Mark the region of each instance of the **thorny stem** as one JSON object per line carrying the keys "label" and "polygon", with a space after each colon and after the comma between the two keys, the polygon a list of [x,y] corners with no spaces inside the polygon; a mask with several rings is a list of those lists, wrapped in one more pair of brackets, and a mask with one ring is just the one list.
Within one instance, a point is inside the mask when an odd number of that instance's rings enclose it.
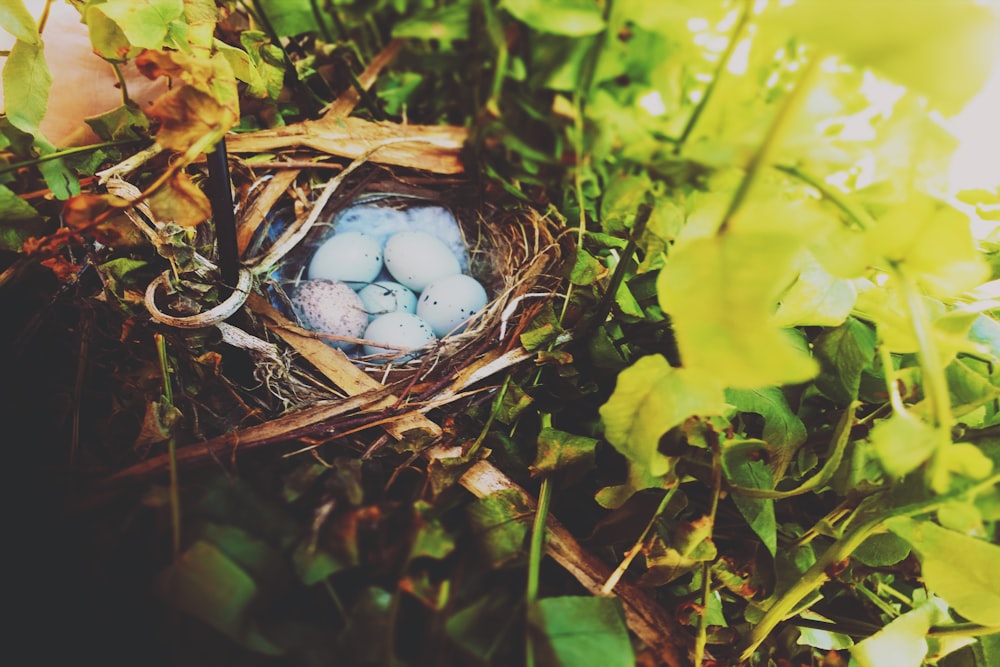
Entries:
{"label": "thorny stem", "polygon": [[724,217],[718,233],[725,233],[737,213],[745,202],[765,167],[770,163],[772,154],[780,142],[789,124],[810,91],[816,75],[820,58],[812,57],[805,62],[799,79],[787,96],[770,127],[767,134],[747,165],[746,174],[734,196]]}
{"label": "thorny stem", "polygon": [[674,151],[679,154],[690,137],[698,122],[708,105],[733,56],[737,45],[742,41],[742,37],[749,24],[753,11],[753,0],[745,0],[743,9],[739,19],[733,30],[729,41],[722,55],[710,82],[706,88],[703,96],[689,118],[681,134],[676,141]]}
{"label": "thorny stem", "polygon": [[830,571],[849,556],[868,537],[881,529],[884,522],[890,518],[912,516],[930,513],[950,502],[972,498],[1000,483],[1000,474],[995,474],[985,480],[963,491],[940,495],[928,500],[890,510],[879,516],[865,521],[850,529],[827,549],[819,559],[800,578],[767,612],[742,643],[741,661],[749,660],[753,653],[779,623],[783,620],[810,594],[831,578]]}
{"label": "thorny stem", "polygon": [[[176,439],[171,435],[168,440],[170,488],[169,492],[172,528],[172,544],[173,554],[175,558],[179,555],[181,542],[181,517],[179,495],[178,469],[176,451]],[[165,339],[161,333],[155,333],[154,338],[158,353],[159,361],[163,378],[164,400],[167,409],[173,409],[174,399]]]}

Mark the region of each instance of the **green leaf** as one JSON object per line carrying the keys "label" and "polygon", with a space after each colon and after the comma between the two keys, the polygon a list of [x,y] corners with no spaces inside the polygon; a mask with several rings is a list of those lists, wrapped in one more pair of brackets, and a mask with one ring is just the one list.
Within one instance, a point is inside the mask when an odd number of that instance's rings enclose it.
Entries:
{"label": "green leaf", "polygon": [[392,30],[393,37],[409,38],[427,40],[439,40],[446,44],[454,41],[468,39],[469,33],[471,3],[463,1],[447,5],[432,10],[419,12],[397,23]]}
{"label": "green leaf", "polygon": [[832,3],[822,0],[800,0],[772,13],[769,21],[805,40],[841,53],[856,65],[872,68],[926,96],[945,114],[955,114],[981,89],[989,77],[993,61],[993,46],[1000,38],[997,15],[987,6],[968,0],[923,0],[917,5],[889,0],[842,0]]}
{"label": "green leaf", "polygon": [[884,522],[887,528],[907,541],[918,554],[921,564],[921,575],[930,590],[941,597],[956,611],[971,621],[990,627],[1000,626],[1000,580],[996,575],[996,565],[1000,560],[1000,546],[946,529],[927,521],[920,521],[905,517],[893,517]]}
{"label": "green leaf", "polygon": [[45,227],[43,220],[34,208],[24,200],[4,185],[0,185],[0,250],[19,252],[25,240],[34,236],[39,236],[44,233]]}
{"label": "green leaf", "polygon": [[713,525],[709,517],[705,516],[696,521],[680,523],[674,531],[668,545],[659,539],[654,539],[649,547],[644,552],[647,569],[638,583],[642,586],[660,586],[676,579],[693,570],[704,562],[714,560],[718,555],[717,549],[711,538]]}
{"label": "green leaf", "polygon": [[[89,6],[86,14],[88,23],[92,20],[92,14],[96,12],[116,25],[132,47],[151,49],[158,49],[168,44],[168,35],[174,22],[184,22],[184,0],[149,0],[139,3],[128,0],[107,0],[99,4],[93,4]],[[101,51],[98,44],[93,45],[105,58],[116,59],[120,57],[119,53],[113,51],[110,55]]]}
{"label": "green leaf", "polygon": [[[750,441],[727,443],[723,450],[721,459],[723,472],[728,481],[738,486],[755,489],[772,490],[774,486],[771,470],[761,458],[758,446]],[[776,552],[777,542],[777,525],[774,510],[774,501],[770,499],[749,497],[735,493],[731,497],[752,530],[756,533],[773,556]]]}
{"label": "green leaf", "polygon": [[158,594],[177,608],[201,620],[232,639],[258,652],[273,655],[281,655],[284,651],[259,635],[249,622],[248,612],[257,596],[257,586],[249,575],[215,545],[200,539],[184,552],[164,571],[157,576],[155,587]]}
{"label": "green leaf", "polygon": [[908,412],[892,414],[889,418],[880,421],[875,425],[870,434],[871,444],[884,470],[893,477],[901,477],[913,471],[932,456],[942,441],[941,435],[932,427]]}
{"label": "green leaf", "polygon": [[607,270],[599,260],[582,248],[578,248],[575,261],[570,274],[570,282],[576,285],[584,286],[593,284],[602,276],[607,274]]}
{"label": "green leaf", "polygon": [[849,403],[857,398],[862,372],[870,368],[876,352],[876,335],[874,329],[851,316],[841,326],[823,333],[815,340],[813,346],[816,359],[820,362],[821,372],[815,381],[817,388],[830,398],[841,403]]}
{"label": "green leaf", "polygon": [[724,413],[725,405],[721,386],[711,377],[693,370],[672,368],[663,355],[650,355],[640,359],[619,375],[613,394],[599,410],[604,423],[606,438],[619,452],[654,475],[664,475],[671,469],[671,462],[657,450],[661,436],[693,415],[716,415]]}
{"label": "green leaf", "polygon": [[812,378],[817,370],[815,362],[791,345],[781,331],[770,322],[778,297],[794,276],[794,261],[799,249],[799,240],[776,234],[731,234],[694,240],[673,251],[660,272],[657,283],[661,308],[671,316],[683,365],[707,372],[728,387],[748,388],[804,382]]}
{"label": "green leaf", "polygon": [[605,24],[599,4],[585,0],[503,0],[501,7],[509,12],[516,18],[537,31],[575,37],[595,34],[603,29]]}
{"label": "green leaf", "polygon": [[913,196],[906,204],[895,208],[881,218],[877,226],[869,232],[869,245],[873,251],[917,277],[933,296],[946,297],[955,295],[977,286],[989,278],[989,268],[976,247],[967,216],[953,207],[925,196]]}
{"label": "green leaf", "polygon": [[414,502],[415,518],[415,534],[410,552],[410,558],[426,557],[439,560],[445,558],[455,550],[455,540],[438,519],[432,516],[430,505],[422,501]]}
{"label": "green leaf", "polygon": [[826,271],[817,261],[810,252],[803,252],[800,261],[801,267],[794,283],[781,295],[779,305],[772,319],[772,325],[780,327],[805,326],[837,326],[843,323],[850,313],[857,298],[857,291],[853,283],[847,280],[835,277]]}
{"label": "green leaf", "polygon": [[279,37],[289,37],[309,32],[314,32],[318,30],[315,16],[312,11],[310,0],[260,0],[259,5]]}
{"label": "green leaf", "polygon": [[509,631],[514,626],[511,622],[511,607],[517,603],[514,598],[518,594],[509,587],[501,587],[466,607],[459,610],[449,617],[445,624],[445,630],[449,638],[459,647],[476,658],[484,665],[492,664],[491,660],[494,654],[502,649],[509,640]]}
{"label": "green leaf", "polygon": [[908,556],[911,550],[908,543],[892,533],[877,533],[870,536],[852,553],[852,557],[864,564],[873,567],[885,567],[896,564]]}
{"label": "green leaf", "polygon": [[859,667],[884,667],[889,664],[895,667],[921,667],[928,652],[926,636],[931,626],[948,619],[947,613],[939,607],[939,602],[928,601],[895,619],[874,635],[862,641],[850,648],[850,654]]}
{"label": "green leaf", "polygon": [[561,470],[583,466],[589,466],[593,464],[597,439],[570,433],[549,427],[544,427],[538,435],[538,447],[535,460],[531,467],[533,474],[548,474]]}
{"label": "green leaf", "polygon": [[467,513],[480,547],[492,567],[500,567],[521,559],[525,553],[525,541],[533,511],[525,502],[521,494],[514,489],[505,489],[473,501],[467,508]]}
{"label": "green leaf", "polygon": [[739,411],[759,414],[764,420],[762,439],[768,443],[770,455],[789,459],[806,439],[807,435],[805,426],[800,418],[792,412],[782,391],[777,386],[760,389],[725,389],[725,400]]}
{"label": "green leaf", "polygon": [[31,44],[37,44],[41,41],[34,17],[26,8],[22,0],[5,0],[0,6],[0,26],[18,40]]}
{"label": "green leaf", "polygon": [[33,43],[17,40],[10,51],[3,68],[2,77],[5,105],[5,111],[8,121],[19,130],[34,135],[46,112],[52,77],[45,60],[41,42]]}
{"label": "green leaf", "polygon": [[529,622],[539,634],[534,645],[536,662],[539,667],[631,667],[636,663],[620,602],[617,598],[564,596],[541,599],[529,608]]}
{"label": "green leaf", "polygon": [[97,135],[106,141],[131,140],[148,137],[149,119],[136,105],[122,105],[102,114],[84,119]]}

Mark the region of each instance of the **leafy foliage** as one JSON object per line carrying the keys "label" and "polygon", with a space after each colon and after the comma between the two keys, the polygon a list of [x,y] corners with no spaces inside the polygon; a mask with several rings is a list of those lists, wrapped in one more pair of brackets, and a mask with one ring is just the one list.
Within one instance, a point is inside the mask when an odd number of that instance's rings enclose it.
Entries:
{"label": "leafy foliage", "polygon": [[[0,296],[33,292],[19,279],[36,260],[53,271],[60,290],[46,296],[118,346],[100,350],[91,370],[112,385],[72,440],[111,471],[176,443],[222,434],[284,410],[203,331],[172,340],[178,398],[164,397],[160,380],[169,371],[149,358],[153,328],[142,311],[142,295],[155,274],[172,269],[178,305],[217,300],[220,291],[192,279],[214,240],[201,156],[226,134],[310,120],[342,94],[357,95],[360,115],[387,123],[457,124],[471,130],[466,165],[485,200],[531,205],[567,226],[566,289],[531,309],[519,341],[538,361],[464,397],[456,411],[427,407],[461,455],[424,464],[411,457],[412,443],[375,448],[351,435],[308,443],[313,454],[227,471],[242,483],[207,474],[184,487],[185,528],[170,563],[156,562],[155,588],[162,601],[216,632],[241,651],[311,664],[425,664],[434,657],[460,664],[628,665],[662,658],[629,635],[621,601],[582,593],[538,555],[532,522],[541,510],[509,487],[472,501],[453,485],[483,455],[525,487],[553,493],[552,510],[609,567],[642,586],[691,632],[673,637],[680,654],[716,664],[832,664],[983,667],[997,661],[1000,595],[996,585],[1000,405],[995,186],[960,192],[944,181],[953,142],[940,118],[960,111],[988,81],[1000,22],[995,11],[973,0],[925,0],[918,9],[894,1],[698,2],[487,0],[102,1],[77,3],[93,49],[111,67],[137,66],[143,77],[169,79],[170,90],[142,109],[122,89],[122,105],[86,120],[102,144],[58,149],[40,130],[53,83],[45,53],[54,43],[19,0],[0,6],[0,26],[14,38],[2,68],[6,109],[0,127]],[[96,170],[153,143],[168,156],[133,176],[160,227],[154,236],[135,233],[131,203],[94,185]],[[388,45],[402,52],[368,92],[357,77]],[[63,372],[56,395],[74,397],[78,430],[88,361],[75,376]],[[169,499],[156,487],[143,500],[160,526],[169,525]],[[9,342],[22,350],[43,318],[30,315]],[[245,175],[275,160],[267,153],[233,164]],[[87,350],[52,321],[59,349]],[[426,175],[400,170],[418,188]]]}

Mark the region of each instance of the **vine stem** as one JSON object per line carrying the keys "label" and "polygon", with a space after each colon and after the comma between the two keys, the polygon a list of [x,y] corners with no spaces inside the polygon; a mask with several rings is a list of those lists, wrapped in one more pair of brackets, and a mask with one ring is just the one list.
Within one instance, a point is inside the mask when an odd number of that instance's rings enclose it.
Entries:
{"label": "vine stem", "polygon": [[763,141],[751,158],[746,168],[746,174],[732,200],[719,229],[720,235],[726,232],[735,216],[747,199],[764,168],[770,163],[772,155],[788,127],[788,121],[795,116],[815,82],[820,58],[812,57],[804,63],[801,76],[787,96],[770,127]]}
{"label": "vine stem", "polygon": [[729,41],[722,55],[710,82],[706,88],[704,93],[685,125],[680,136],[676,140],[674,150],[678,155],[696,127],[699,120],[703,114],[730,62],[737,46],[742,39],[743,34],[749,25],[753,10],[754,0],[745,0],[741,14],[733,30]]}
{"label": "vine stem", "polygon": [[[179,494],[179,482],[176,449],[176,439],[172,434],[168,439],[169,473],[170,483],[169,498],[170,502],[172,533],[172,553],[175,558],[179,555],[181,543],[181,516]],[[170,376],[170,369],[164,336],[157,332],[154,337],[163,378],[164,400],[167,408],[172,410],[174,406],[174,398]]]}
{"label": "vine stem", "polygon": [[601,594],[606,596],[611,594],[615,587],[627,570],[631,563],[640,552],[642,547],[659,516],[665,511],[671,499],[678,489],[680,485],[673,485],[666,493],[635,543],[625,554],[622,560],[605,582],[601,589]]}
{"label": "vine stem", "polygon": [[[544,554],[545,527],[551,499],[551,485],[548,478],[544,478],[541,483],[535,516],[533,524],[529,552],[529,561],[526,594],[526,607],[530,618],[532,609],[538,598],[541,562]],[[528,626],[526,634],[526,648],[525,663],[527,667],[535,667],[535,648],[532,629]],[[543,424],[547,426],[551,424],[551,415],[545,414],[543,418]]]}
{"label": "vine stem", "polygon": [[[702,664],[707,644],[707,616],[712,588],[711,561],[705,561],[702,565],[702,584],[701,597],[702,611],[698,617],[698,625],[694,648],[694,665],[698,666]],[[709,441],[711,445],[712,457],[712,499],[709,517],[713,532],[721,493],[722,483],[721,451],[717,438],[713,437]]]}
{"label": "vine stem", "polygon": [[[843,561],[871,535],[882,529],[884,522],[890,518],[912,516],[930,513],[948,503],[958,500],[971,498],[1000,483],[1000,474],[995,474],[985,480],[963,491],[939,495],[931,499],[891,510],[880,516],[869,519],[846,531],[844,535],[830,546],[823,554],[799,579],[788,591],[771,606],[743,642],[740,661],[748,661],[754,652],[780,622],[789,616],[804,599],[831,578],[830,572]],[[862,511],[864,503],[856,510]]]}
{"label": "vine stem", "polygon": [[918,346],[917,354],[922,370],[924,393],[930,404],[934,425],[942,439],[941,446],[951,443],[951,427],[953,421],[946,375],[931,330],[932,326],[923,301],[923,297],[914,280],[898,263],[892,266],[909,313]]}

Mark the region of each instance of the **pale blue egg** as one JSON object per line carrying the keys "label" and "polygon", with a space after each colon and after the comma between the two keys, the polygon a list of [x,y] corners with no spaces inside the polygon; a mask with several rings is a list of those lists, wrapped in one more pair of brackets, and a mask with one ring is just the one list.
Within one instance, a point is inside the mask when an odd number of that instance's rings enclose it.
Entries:
{"label": "pale blue egg", "polygon": [[[372,360],[383,364],[386,360],[406,361],[412,358],[413,354],[407,354],[405,349],[422,347],[437,340],[430,326],[415,314],[399,312],[395,312],[379,316],[370,322],[364,332],[364,339],[369,342],[364,345],[365,355],[382,355],[393,358]],[[378,343],[393,347],[381,347]]]}
{"label": "pale blue egg", "polygon": [[354,289],[359,289],[377,278],[383,266],[382,252],[379,243],[372,237],[356,232],[344,232],[332,236],[319,246],[310,261],[307,274],[310,279],[321,279],[345,282]]}
{"label": "pale blue egg", "polygon": [[419,298],[416,313],[429,324],[436,335],[441,337],[464,330],[469,320],[488,303],[487,293],[481,284],[472,277],[462,274],[456,274],[436,280],[425,289]]}

